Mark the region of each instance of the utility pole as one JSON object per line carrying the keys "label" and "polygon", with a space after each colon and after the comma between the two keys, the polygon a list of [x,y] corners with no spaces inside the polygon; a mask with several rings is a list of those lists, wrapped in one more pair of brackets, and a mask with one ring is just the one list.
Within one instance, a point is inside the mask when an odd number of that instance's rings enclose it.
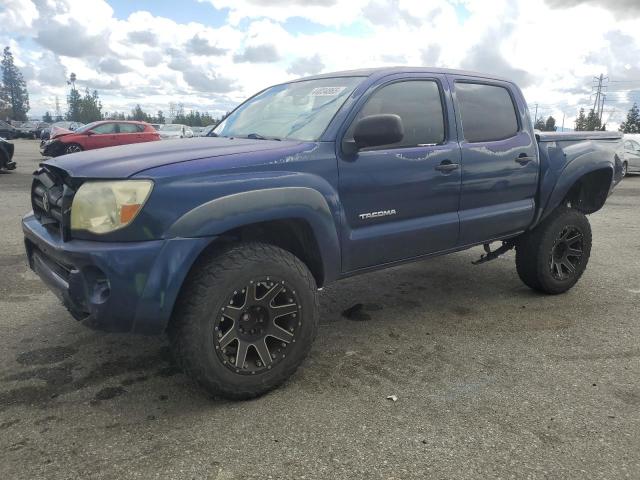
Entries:
{"label": "utility pole", "polygon": [[606,89],[605,81],[608,81],[609,77],[605,77],[602,73],[597,77],[593,77],[597,81],[597,85],[592,85],[596,90],[595,95],[595,99],[593,109],[597,116],[601,120],[602,118],[602,110],[604,105],[604,101],[603,97],[604,91],[602,90]]}
{"label": "utility pole", "polygon": [[534,122],[534,126],[537,121],[538,104],[539,103],[535,103],[535,107]]}
{"label": "utility pole", "polygon": [[565,113],[563,112],[562,124],[561,131],[564,131],[565,117]]}
{"label": "utility pole", "polygon": [[603,93],[602,95],[602,99],[600,107],[599,118],[601,126],[602,124],[602,118],[604,111],[604,105],[606,97],[606,94]]}
{"label": "utility pole", "polygon": [[58,96],[56,94],[55,99],[55,116],[56,120],[54,121],[59,121],[62,117],[59,100]]}

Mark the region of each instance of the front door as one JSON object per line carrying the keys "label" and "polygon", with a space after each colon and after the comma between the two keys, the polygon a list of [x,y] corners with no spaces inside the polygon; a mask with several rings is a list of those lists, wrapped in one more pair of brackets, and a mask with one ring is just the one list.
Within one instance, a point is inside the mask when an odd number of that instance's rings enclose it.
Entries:
{"label": "front door", "polygon": [[117,139],[116,135],[117,133],[117,124],[109,122],[98,125],[89,132],[87,132],[88,136],[86,141],[87,149],[97,149],[116,145]]}
{"label": "front door", "polygon": [[458,134],[461,148],[462,184],[460,203],[460,233],[459,246],[465,246],[505,237],[525,230],[533,220],[539,168],[536,142],[529,124],[526,106],[511,84],[495,81],[474,81],[466,77],[451,75],[450,79],[458,122]]}
{"label": "front door", "polygon": [[347,272],[367,267],[411,258],[452,248],[456,245],[459,231],[458,208],[460,185],[460,154],[455,132],[455,124],[448,112],[452,111],[447,83],[442,75],[400,75],[384,78],[370,88],[358,102],[345,128],[344,140],[352,140],[354,124],[362,117],[377,114],[396,114],[402,119],[405,137],[398,143],[363,149],[352,155],[341,154],[339,161],[339,189],[346,222],[342,231],[343,271]]}

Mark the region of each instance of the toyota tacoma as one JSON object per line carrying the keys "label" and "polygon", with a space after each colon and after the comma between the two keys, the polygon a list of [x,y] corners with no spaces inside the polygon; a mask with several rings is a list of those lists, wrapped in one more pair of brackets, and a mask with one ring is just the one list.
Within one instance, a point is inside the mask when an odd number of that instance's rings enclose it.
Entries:
{"label": "toyota tacoma", "polygon": [[70,154],[43,162],[34,174],[31,195],[33,209],[22,221],[29,263],[75,318],[90,327],[110,331],[168,335],[178,362],[196,382],[213,394],[241,400],[262,394],[284,382],[306,357],[318,328],[318,291],[330,282],[378,269],[484,245],[486,253],[476,263],[486,262],[515,247],[516,270],[527,287],[548,294],[559,294],[572,288],[586,269],[593,241],[587,215],[600,210],[622,173],[623,144],[618,132],[535,133],[523,94],[513,82],[490,75],[432,68],[383,68],[325,74],[284,83],[263,90],[237,107],[208,137],[131,145]]}

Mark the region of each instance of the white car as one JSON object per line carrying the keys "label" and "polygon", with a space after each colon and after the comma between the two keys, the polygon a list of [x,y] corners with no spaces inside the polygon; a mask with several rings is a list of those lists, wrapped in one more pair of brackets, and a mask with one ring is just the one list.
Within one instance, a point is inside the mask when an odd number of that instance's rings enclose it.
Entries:
{"label": "white car", "polygon": [[161,139],[190,138],[194,136],[192,130],[188,126],[180,124],[166,124],[160,126],[159,134]]}
{"label": "white car", "polygon": [[632,173],[640,173],[640,134],[625,134],[623,138],[624,140],[624,145],[625,157],[623,163],[623,174]]}

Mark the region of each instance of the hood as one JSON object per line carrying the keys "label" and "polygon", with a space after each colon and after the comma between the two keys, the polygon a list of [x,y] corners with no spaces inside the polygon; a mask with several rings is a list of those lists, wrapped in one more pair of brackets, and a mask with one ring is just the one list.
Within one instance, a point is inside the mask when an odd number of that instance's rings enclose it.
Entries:
{"label": "hood", "polygon": [[57,126],[53,126],[50,130],[50,139],[52,139],[70,134],[74,132],[65,128]]}
{"label": "hood", "polygon": [[216,137],[198,137],[187,139],[180,139],[168,141],[156,141],[85,151],[50,159],[42,163],[64,169],[73,177],[80,178],[127,178],[145,170],[167,165],[194,160],[221,157],[262,151],[279,150],[286,152],[302,142],[296,141],[282,141]]}

